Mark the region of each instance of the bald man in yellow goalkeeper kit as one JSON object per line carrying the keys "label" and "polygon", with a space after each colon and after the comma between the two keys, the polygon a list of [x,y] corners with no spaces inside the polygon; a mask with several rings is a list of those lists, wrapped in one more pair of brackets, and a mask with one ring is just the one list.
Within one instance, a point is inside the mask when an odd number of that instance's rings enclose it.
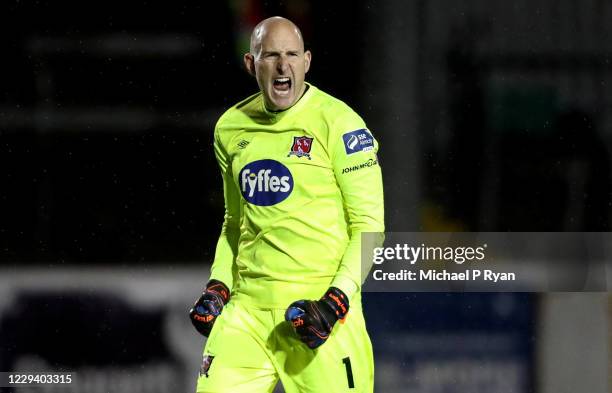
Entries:
{"label": "bald man in yellow goalkeeper kit", "polygon": [[214,132],[214,150],[222,172],[226,212],[208,284],[190,312],[191,321],[199,332],[207,337],[196,392],[221,393],[248,393],[271,392],[280,378],[286,392],[372,392],[374,367],[371,343],[365,327],[361,304],[362,269],[361,256],[361,232],[384,232],[382,175],[377,158],[378,144],[360,117],[344,103],[303,80],[311,62],[311,53],[305,50],[300,30],[288,19],[276,17],[261,21],[252,32],[250,51],[243,57],[248,72],[256,78],[260,92],[235,105],[221,116]]}

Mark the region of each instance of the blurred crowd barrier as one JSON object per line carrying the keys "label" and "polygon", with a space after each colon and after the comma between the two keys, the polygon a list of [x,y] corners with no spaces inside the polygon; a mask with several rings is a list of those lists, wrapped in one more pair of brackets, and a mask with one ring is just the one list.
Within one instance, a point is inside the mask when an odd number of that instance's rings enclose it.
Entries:
{"label": "blurred crowd barrier", "polygon": [[[376,365],[376,392],[455,393],[542,393],[588,391],[594,393],[607,393],[609,316],[608,294],[565,293],[553,294],[507,293],[364,293],[364,310],[374,349]],[[76,375],[71,385],[51,385],[29,389],[19,388],[20,392],[43,392],[115,393],[192,391],[197,377],[204,339],[194,331],[187,317],[187,311],[207,278],[207,267],[158,267],[152,268],[119,268],[97,267],[58,269],[37,267],[15,270],[4,269],[0,275],[0,371],[69,371]]]}
{"label": "blurred crowd barrier", "polygon": [[51,385],[32,388],[32,392],[126,393],[131,392],[161,393],[193,391],[200,363],[204,339],[191,326],[186,314],[206,279],[204,269],[129,269],[97,267],[67,269],[37,268],[3,271],[0,277],[0,371],[65,371],[74,373],[73,383],[66,385]]}

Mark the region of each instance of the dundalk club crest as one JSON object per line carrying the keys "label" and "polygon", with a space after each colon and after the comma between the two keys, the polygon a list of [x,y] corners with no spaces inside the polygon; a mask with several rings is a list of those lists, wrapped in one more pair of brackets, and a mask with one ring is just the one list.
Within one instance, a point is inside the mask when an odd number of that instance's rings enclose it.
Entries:
{"label": "dundalk club crest", "polygon": [[290,151],[288,157],[294,155],[298,157],[306,156],[310,161],[311,157],[310,154],[314,138],[303,136],[298,137],[293,137],[293,143]]}

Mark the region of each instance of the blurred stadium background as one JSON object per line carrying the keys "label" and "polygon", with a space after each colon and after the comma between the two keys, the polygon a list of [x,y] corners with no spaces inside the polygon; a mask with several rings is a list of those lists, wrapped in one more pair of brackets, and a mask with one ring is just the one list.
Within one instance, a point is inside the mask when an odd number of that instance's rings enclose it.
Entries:
{"label": "blurred stadium background", "polygon": [[[240,65],[252,27],[265,16],[285,15],[301,26],[314,61],[307,80],[349,103],[362,115],[381,143],[380,160],[384,169],[388,231],[609,231],[612,205],[610,163],[612,144],[612,3],[602,0],[538,0],[449,2],[441,0],[331,2],[234,0],[225,2],[186,1],[181,3],[8,1],[0,5],[2,69],[0,76],[0,370],[76,370],[79,380],[70,388],[50,387],[44,391],[107,392],[193,392],[203,341],[191,328],[185,313],[206,280],[222,216],[222,193],[211,147],[213,124],[224,109],[257,89]],[[469,392],[610,393],[610,295],[603,293],[365,294],[364,304],[376,354],[376,392],[455,393]]]}

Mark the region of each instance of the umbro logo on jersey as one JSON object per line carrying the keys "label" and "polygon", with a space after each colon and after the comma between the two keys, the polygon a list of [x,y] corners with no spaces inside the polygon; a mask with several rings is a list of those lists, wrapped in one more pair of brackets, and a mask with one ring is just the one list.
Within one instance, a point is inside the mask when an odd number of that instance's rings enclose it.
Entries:
{"label": "umbro logo on jersey", "polygon": [[298,137],[293,137],[293,141],[288,157],[294,155],[298,157],[307,157],[310,161],[311,157],[310,153],[311,151],[314,138],[303,136]]}
{"label": "umbro logo on jersey", "polygon": [[243,149],[247,147],[250,142],[243,139],[244,140],[242,140],[237,144],[238,148]]}

